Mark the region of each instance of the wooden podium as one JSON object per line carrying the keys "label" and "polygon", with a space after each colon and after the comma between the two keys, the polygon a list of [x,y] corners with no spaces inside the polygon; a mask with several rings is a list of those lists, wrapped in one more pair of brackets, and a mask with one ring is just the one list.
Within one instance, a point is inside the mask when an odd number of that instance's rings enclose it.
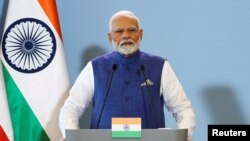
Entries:
{"label": "wooden podium", "polygon": [[69,141],[187,141],[187,134],[188,130],[186,129],[142,129],[142,137],[140,138],[112,138],[111,133],[112,133],[111,129],[79,129],[77,130],[66,130],[66,140]]}

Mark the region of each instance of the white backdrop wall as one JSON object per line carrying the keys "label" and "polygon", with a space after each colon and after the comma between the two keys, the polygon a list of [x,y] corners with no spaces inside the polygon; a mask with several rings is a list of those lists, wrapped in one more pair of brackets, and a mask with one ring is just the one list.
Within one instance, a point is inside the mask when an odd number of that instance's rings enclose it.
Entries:
{"label": "white backdrop wall", "polygon": [[[197,127],[192,141],[207,141],[207,124],[250,124],[250,95],[249,91],[250,85],[250,0],[174,0],[142,1],[128,0],[124,1],[118,0],[57,0],[58,9],[63,37],[66,56],[70,76],[71,86],[81,70],[89,60],[98,55],[111,51],[112,49],[107,39],[108,25],[109,18],[115,12],[121,10],[129,10],[134,11],[141,20],[141,25],[144,30],[144,36],[141,45],[141,50],[157,55],[161,56],[168,59],[174,69],[194,107],[197,117]],[[166,127],[175,128],[175,122],[169,113],[166,111]],[[5,15],[6,0],[1,0],[0,4],[1,20]],[[81,121],[82,128],[87,128],[89,124],[89,116],[85,116]],[[1,21],[1,31],[3,26],[3,19]]]}

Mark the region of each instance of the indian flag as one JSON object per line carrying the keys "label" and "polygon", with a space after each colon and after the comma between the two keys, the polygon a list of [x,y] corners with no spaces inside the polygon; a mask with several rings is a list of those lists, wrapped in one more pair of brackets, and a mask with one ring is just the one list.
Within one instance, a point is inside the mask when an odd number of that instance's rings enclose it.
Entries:
{"label": "indian flag", "polygon": [[[9,0],[3,35],[1,45],[1,53],[0,55],[2,68],[6,90],[6,96],[13,132],[13,140],[18,141],[61,141],[63,138],[58,125],[59,111],[64,101],[68,95],[68,91],[70,87],[69,80],[65,58],[62,39],[56,5],[56,0]],[[0,107],[5,106],[0,103]]]}
{"label": "indian flag", "polygon": [[115,138],[141,138],[141,118],[112,118],[112,137]]}

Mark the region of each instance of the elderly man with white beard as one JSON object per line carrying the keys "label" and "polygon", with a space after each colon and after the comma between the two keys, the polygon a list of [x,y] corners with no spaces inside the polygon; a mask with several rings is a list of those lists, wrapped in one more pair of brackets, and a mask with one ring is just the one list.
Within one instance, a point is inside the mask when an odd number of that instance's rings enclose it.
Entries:
{"label": "elderly man with white beard", "polygon": [[140,117],[142,122],[141,125],[142,129],[152,129],[163,128],[165,127],[164,106],[165,105],[169,111],[173,113],[178,128],[188,128],[188,140],[190,141],[194,130],[196,121],[194,111],[192,105],[185,92],[181,84],[175,74],[168,61],[161,57],[144,52],[139,49],[140,44],[143,34],[143,30],[140,26],[140,22],[137,16],[132,11],[119,11],[112,16],[109,23],[110,31],[108,34],[108,38],[115,51],[97,57],[90,61],[88,63],[81,72],[71,89],[69,97],[66,100],[60,112],[60,128],[65,138],[65,129],[79,129],[79,119],[88,107],[92,106],[91,129],[111,129],[111,117]]}

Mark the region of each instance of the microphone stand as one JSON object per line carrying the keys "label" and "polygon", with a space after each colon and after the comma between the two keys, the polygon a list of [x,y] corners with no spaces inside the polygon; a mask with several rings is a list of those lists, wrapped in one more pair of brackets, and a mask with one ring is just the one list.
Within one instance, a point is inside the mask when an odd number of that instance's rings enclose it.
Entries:
{"label": "microphone stand", "polygon": [[151,99],[150,92],[148,86],[148,84],[145,73],[145,71],[144,73],[145,69],[144,65],[141,65],[141,71],[143,74],[143,76],[145,80],[147,92],[149,99],[150,106],[153,118],[154,118],[155,128],[159,127],[158,126],[157,119],[155,117],[155,113]]}
{"label": "microphone stand", "polygon": [[101,111],[98,117],[97,124],[96,126],[98,130],[99,126],[99,125],[102,113],[104,108],[104,104],[106,103],[107,95],[108,97],[109,90],[111,86],[111,83],[113,78],[114,72],[115,72],[117,68],[117,64],[113,64],[112,67],[112,71],[111,78],[109,82],[109,84],[105,94],[104,100],[102,104]]}

